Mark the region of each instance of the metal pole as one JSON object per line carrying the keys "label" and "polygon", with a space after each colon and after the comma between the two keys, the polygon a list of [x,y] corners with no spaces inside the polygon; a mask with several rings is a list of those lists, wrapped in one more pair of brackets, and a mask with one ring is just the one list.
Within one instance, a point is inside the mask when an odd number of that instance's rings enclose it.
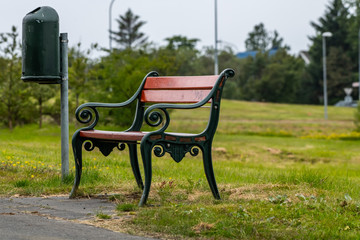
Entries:
{"label": "metal pole", "polygon": [[217,17],[217,0],[215,0],[215,41],[214,58],[214,74],[217,75],[218,75],[218,51],[217,47],[218,41],[218,34]]}
{"label": "metal pole", "polygon": [[61,165],[62,181],[69,175],[69,120],[68,97],[68,37],[67,33],[61,33],[60,36],[61,66],[62,78],[61,84]]}
{"label": "metal pole", "polygon": [[322,37],[323,57],[323,82],[324,106],[324,116],[326,120],[328,119],[327,108],[327,83],[326,66],[326,42],[324,34]]}
{"label": "metal pole", "polygon": [[112,7],[115,0],[111,0],[111,2],[109,8],[109,48],[111,52],[112,50],[112,40],[111,36],[112,28]]}

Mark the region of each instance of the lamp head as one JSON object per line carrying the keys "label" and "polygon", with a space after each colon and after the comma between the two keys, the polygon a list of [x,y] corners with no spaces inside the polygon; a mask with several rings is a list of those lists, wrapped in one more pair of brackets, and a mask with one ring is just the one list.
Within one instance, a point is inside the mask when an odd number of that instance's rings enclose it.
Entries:
{"label": "lamp head", "polygon": [[332,37],[332,33],[330,32],[325,32],[321,34],[323,35],[321,36],[326,37]]}

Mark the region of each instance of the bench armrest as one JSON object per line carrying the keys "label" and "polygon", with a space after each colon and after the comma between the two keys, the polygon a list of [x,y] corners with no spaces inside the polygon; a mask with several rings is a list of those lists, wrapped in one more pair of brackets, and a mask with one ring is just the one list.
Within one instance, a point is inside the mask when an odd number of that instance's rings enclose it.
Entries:
{"label": "bench armrest", "polygon": [[75,116],[77,120],[78,121],[83,124],[86,124],[92,122],[88,127],[82,128],[82,130],[84,130],[93,129],[96,125],[99,119],[99,115],[97,109],[98,108],[102,107],[103,108],[119,108],[126,107],[139,98],[142,89],[144,85],[147,78],[147,77],[154,76],[158,76],[158,72],[152,71],[145,76],[140,86],[133,96],[131,98],[124,102],[120,103],[107,103],[93,102],[85,103],[81,105],[77,108],[75,112]]}

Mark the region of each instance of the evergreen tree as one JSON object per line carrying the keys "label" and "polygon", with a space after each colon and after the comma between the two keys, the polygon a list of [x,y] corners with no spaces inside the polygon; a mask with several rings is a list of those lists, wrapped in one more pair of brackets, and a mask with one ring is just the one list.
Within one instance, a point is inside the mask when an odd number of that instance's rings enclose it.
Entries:
{"label": "evergreen tree", "polygon": [[[351,49],[348,54],[349,54],[352,64],[352,74],[351,78],[353,82],[358,82],[359,80],[359,48],[360,14],[360,0],[344,0],[346,5],[349,7],[350,18],[348,16],[349,28],[347,40],[350,45]],[[355,88],[353,92],[353,96],[356,96],[356,99],[359,95],[358,88]]]}
{"label": "evergreen tree", "polygon": [[121,14],[118,19],[115,21],[117,21],[119,26],[119,30],[117,31],[111,31],[111,35],[112,39],[116,41],[119,45],[126,49],[130,49],[134,48],[139,47],[145,44],[147,40],[147,38],[143,32],[140,32],[140,28],[146,23],[145,21],[141,21],[139,16],[134,14],[129,8],[128,10],[123,17]]}
{"label": "evergreen tree", "polygon": [[[313,42],[309,52],[311,58],[311,62],[307,69],[309,77],[309,79],[305,79],[302,84],[302,90],[304,94],[304,103],[316,104],[322,102],[323,96],[323,86],[322,37],[322,33],[327,32],[331,32],[333,36],[326,39],[327,52],[328,60],[332,63],[328,67],[328,95],[329,103],[333,103],[340,99],[338,92],[344,90],[340,89],[332,89],[344,86],[351,86],[352,78],[351,78],[353,66],[352,51],[353,47],[349,41],[349,10],[344,4],[342,0],[333,0],[327,8],[324,16],[319,18],[318,23],[311,22],[311,26],[315,28],[316,35],[308,38]],[[333,68],[341,68],[341,67],[345,61],[348,65],[346,66],[347,72],[342,72],[343,76],[339,78],[338,71]],[[331,59],[329,59],[329,52],[332,51]],[[333,81],[341,81],[341,83],[336,83]],[[345,53],[338,55],[334,53]]]}
{"label": "evergreen tree", "polygon": [[341,48],[335,47],[331,47],[327,59],[327,72],[328,76],[327,80],[327,84],[329,100],[329,104],[333,105],[339,101],[344,99],[345,94],[343,88],[347,88],[352,86],[352,67],[353,65],[349,56],[346,52],[342,51]]}

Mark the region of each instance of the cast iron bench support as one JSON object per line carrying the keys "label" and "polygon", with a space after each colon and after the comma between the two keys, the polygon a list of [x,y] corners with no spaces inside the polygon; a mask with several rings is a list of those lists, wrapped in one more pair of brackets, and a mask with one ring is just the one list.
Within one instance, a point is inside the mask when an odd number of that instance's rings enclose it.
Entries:
{"label": "cast iron bench support", "polygon": [[[74,198],[80,182],[82,171],[82,147],[91,152],[96,146],[104,156],[108,156],[116,146],[119,150],[124,150],[126,145],[128,146],[132,170],[138,185],[143,191],[139,206],[143,206],[146,202],[150,191],[152,175],[151,157],[153,152],[155,156],[161,157],[168,153],[176,162],[180,162],[187,152],[194,156],[198,155],[200,148],[202,152],[205,174],[214,198],[221,199],[215,179],[212,162],[212,155],[211,151],[213,138],[218,124],[222,91],[226,80],[234,75],[234,70],[226,69],[220,75],[175,77],[159,77],[156,72],[151,72],[146,75],[136,93],[128,100],[122,103],[85,103],[78,107],[75,114],[78,122],[90,125],[76,131],[73,136],[72,143],[75,161],[76,173],[74,184],[69,198]],[[199,134],[165,132],[170,123],[169,109],[196,109],[208,103],[212,104],[207,128]],[[128,130],[119,132],[95,130],[94,128],[99,120],[99,115],[97,108],[103,107],[108,108],[119,108],[127,106],[136,100],[137,106],[133,124]],[[140,150],[144,168],[145,184],[143,183],[139,168],[137,150],[137,143],[140,143]],[[156,130],[147,132],[141,131],[141,127],[144,121],[151,127],[160,127]],[[144,104],[153,104],[148,107]]]}

